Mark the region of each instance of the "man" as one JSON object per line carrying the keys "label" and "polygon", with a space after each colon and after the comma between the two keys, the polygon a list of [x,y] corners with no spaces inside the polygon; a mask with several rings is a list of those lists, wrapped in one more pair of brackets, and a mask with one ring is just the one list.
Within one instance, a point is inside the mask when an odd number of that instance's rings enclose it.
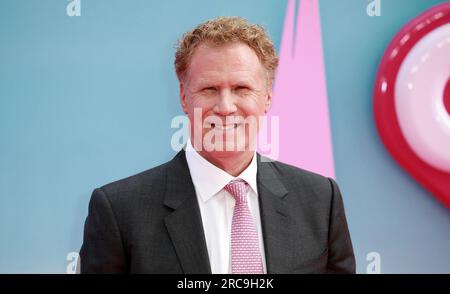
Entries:
{"label": "man", "polygon": [[191,122],[190,136],[185,149],[181,151],[169,162],[139,174],[96,189],[91,198],[80,256],[82,273],[246,273],[252,274],[275,273],[355,273],[355,261],[340,192],[334,180],[278,162],[267,160],[255,152],[254,139],[259,128],[259,118],[269,111],[272,101],[272,84],[278,60],[272,42],[262,28],[237,17],[222,17],[204,23],[184,35],[177,48],[175,66],[180,85],[180,99],[182,107]]}

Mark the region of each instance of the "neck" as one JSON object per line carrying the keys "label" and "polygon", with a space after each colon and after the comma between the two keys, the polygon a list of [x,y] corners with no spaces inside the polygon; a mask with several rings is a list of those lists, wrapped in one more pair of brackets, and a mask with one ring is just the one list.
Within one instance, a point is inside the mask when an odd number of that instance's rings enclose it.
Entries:
{"label": "neck", "polygon": [[223,170],[229,174],[235,177],[242,173],[250,164],[254,155],[255,157],[255,152],[251,151],[233,152],[222,153],[217,156],[208,152],[200,151],[199,154],[208,161],[212,164]]}

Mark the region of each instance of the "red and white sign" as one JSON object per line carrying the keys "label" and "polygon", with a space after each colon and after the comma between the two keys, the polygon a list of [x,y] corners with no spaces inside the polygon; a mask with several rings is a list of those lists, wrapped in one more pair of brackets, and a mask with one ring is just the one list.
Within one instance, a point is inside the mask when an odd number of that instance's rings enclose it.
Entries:
{"label": "red and white sign", "polygon": [[390,44],[384,54],[376,78],[374,92],[374,110],[376,126],[383,142],[390,153],[401,166],[406,170],[420,183],[450,209],[450,2],[432,8],[415,18],[403,27]]}

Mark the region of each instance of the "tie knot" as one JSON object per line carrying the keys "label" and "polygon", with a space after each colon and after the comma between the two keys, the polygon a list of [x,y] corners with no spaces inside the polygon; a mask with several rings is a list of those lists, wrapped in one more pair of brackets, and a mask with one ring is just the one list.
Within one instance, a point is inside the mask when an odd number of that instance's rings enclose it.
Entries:
{"label": "tie knot", "polygon": [[247,201],[247,197],[246,197],[248,185],[245,181],[241,179],[237,179],[232,181],[228,184],[225,187],[225,191],[226,190],[232,195],[236,202],[236,204],[246,203]]}

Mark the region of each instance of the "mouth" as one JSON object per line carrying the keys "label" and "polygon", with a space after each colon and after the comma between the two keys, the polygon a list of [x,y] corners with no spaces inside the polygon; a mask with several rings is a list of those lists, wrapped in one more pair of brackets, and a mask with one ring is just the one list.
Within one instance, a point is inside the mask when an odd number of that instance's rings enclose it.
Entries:
{"label": "mouth", "polygon": [[211,124],[211,128],[218,129],[216,130],[223,131],[227,131],[237,128],[239,124],[220,125],[212,123]]}

